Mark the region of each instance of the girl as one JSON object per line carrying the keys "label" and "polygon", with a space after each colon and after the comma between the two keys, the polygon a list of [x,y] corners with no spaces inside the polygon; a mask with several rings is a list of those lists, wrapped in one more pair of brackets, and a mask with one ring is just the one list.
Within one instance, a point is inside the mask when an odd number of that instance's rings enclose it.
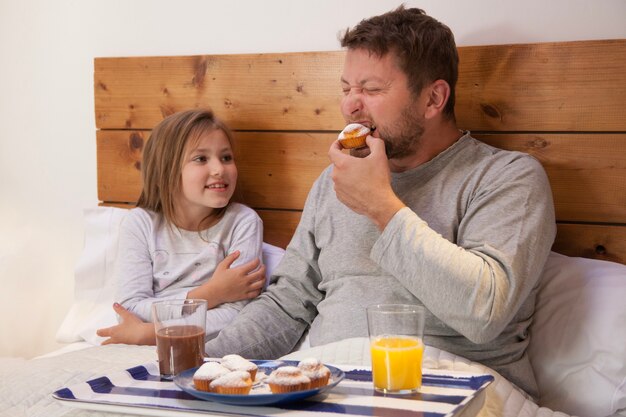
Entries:
{"label": "girl", "polygon": [[102,343],[155,344],[155,333],[150,314],[151,304],[158,299],[198,298],[208,300],[206,339],[211,339],[236,316],[247,300],[258,296],[265,282],[265,268],[261,263],[262,237],[262,222],[255,211],[243,205],[229,202],[234,193],[237,177],[237,170],[233,156],[231,131],[209,110],[190,110],[174,114],[161,121],[153,130],[143,152],[142,169],[143,188],[136,207],[130,211],[120,226],[119,257],[116,261],[116,272],[120,304],[114,303],[114,309],[121,319],[118,325],[98,330],[97,335],[109,338]]}

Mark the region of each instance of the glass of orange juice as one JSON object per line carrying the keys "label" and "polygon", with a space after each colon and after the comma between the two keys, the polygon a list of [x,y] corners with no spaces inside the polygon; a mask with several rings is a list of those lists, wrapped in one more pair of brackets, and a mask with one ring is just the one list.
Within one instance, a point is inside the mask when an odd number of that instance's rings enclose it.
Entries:
{"label": "glass of orange juice", "polygon": [[370,347],[374,388],[379,392],[395,394],[408,394],[417,392],[421,386],[422,374],[422,359],[424,348],[423,342],[424,318],[424,308],[418,305],[396,304],[380,304],[367,307],[367,318],[370,341]]}

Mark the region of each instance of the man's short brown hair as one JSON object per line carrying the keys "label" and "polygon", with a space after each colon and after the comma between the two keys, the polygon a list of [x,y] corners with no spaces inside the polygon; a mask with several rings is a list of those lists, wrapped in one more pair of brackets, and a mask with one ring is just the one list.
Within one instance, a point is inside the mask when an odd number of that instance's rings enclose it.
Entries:
{"label": "man's short brown hair", "polygon": [[341,40],[341,46],[350,49],[364,49],[379,57],[385,56],[392,51],[396,56],[397,65],[407,75],[409,87],[414,96],[419,95],[423,88],[428,84],[439,79],[446,81],[450,87],[450,96],[444,110],[444,114],[454,118],[455,94],[455,87],[458,76],[458,54],[453,34],[449,28],[435,19],[425,14],[423,10],[416,8],[407,9],[402,5],[396,9],[381,15],[362,20],[358,25],[351,29],[347,29]]}

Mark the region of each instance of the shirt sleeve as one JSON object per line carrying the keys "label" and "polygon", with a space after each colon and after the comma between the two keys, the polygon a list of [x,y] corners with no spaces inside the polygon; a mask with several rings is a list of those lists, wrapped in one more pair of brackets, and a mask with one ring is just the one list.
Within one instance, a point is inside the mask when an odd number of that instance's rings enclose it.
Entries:
{"label": "shirt sleeve", "polygon": [[235,221],[229,245],[226,249],[227,255],[237,250],[241,253],[238,259],[234,262],[232,266],[236,266],[244,264],[255,259],[262,259],[263,227],[262,221],[258,215],[251,208],[245,215]]}
{"label": "shirt sleeve", "polygon": [[476,190],[458,228],[456,242],[451,242],[432,230],[419,214],[406,207],[398,211],[386,227],[372,249],[369,257],[392,275],[442,321],[475,343],[485,343],[497,337],[514,316],[535,285],[548,255],[556,233],[552,196],[547,177],[539,163],[533,158],[527,156],[513,161],[490,177],[486,185]]}

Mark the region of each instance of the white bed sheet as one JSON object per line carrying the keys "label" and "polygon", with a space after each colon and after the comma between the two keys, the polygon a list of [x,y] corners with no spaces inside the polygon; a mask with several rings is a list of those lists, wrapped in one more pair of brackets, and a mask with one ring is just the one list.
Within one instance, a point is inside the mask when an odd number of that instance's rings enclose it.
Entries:
{"label": "white bed sheet", "polygon": [[[156,359],[155,347],[118,345],[95,346],[31,360],[17,359],[0,359],[0,415],[15,417],[68,417],[81,416],[90,417],[121,416],[125,414],[81,410],[69,407],[53,399],[50,394],[60,388],[100,376],[115,370],[120,370]],[[437,349],[426,347],[423,366],[427,368],[489,373],[495,376],[495,382],[488,387],[484,408],[477,414],[481,417],[566,417],[566,414],[539,407],[495,371],[452,354]],[[291,359],[300,359],[313,356],[327,363],[353,365],[369,365],[368,338],[354,338],[295,352],[285,357]]]}
{"label": "white bed sheet", "polygon": [[68,344],[58,349],[48,353],[38,356],[33,359],[38,359],[49,358],[76,351],[88,348],[94,346],[93,344],[85,341],[80,341],[82,342],[77,342]]}

